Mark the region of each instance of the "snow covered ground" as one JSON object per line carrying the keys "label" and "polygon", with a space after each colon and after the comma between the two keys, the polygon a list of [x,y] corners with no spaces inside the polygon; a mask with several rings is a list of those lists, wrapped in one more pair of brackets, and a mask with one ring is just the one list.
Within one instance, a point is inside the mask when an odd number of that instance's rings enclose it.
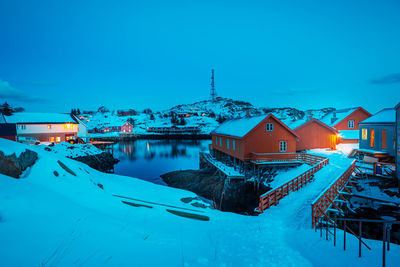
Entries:
{"label": "snow covered ground", "polygon": [[95,146],[90,144],[71,144],[67,142],[62,142],[51,146],[41,145],[37,147],[43,148],[46,151],[54,153],[61,156],[72,158],[83,156],[95,155],[103,153],[103,151]]}
{"label": "snow covered ground", "polygon": [[[245,216],[214,210],[208,207],[203,208],[192,204],[201,202],[193,192],[157,185],[133,178],[98,172],[84,164],[44,150],[38,150],[39,159],[27,172],[22,180],[0,175],[0,234],[1,240],[0,259],[3,266],[140,266],[339,266],[379,266],[381,258],[381,242],[366,240],[373,250],[364,252],[365,257],[358,259],[356,238],[349,237],[351,244],[346,252],[321,238],[311,228],[310,204],[329,182],[345,169],[348,159],[337,153],[328,154],[332,163],[316,173],[314,181],[298,191],[281,200],[279,205],[268,210],[258,217]],[[10,141],[0,139],[0,150],[8,154],[15,152],[19,153],[32,147]],[[201,221],[170,214],[167,209],[185,211],[210,217],[210,221]],[[387,266],[396,266],[400,259],[400,247],[392,244]],[[122,199],[112,195],[120,195],[141,200],[130,201],[139,204],[143,204],[151,207],[134,207],[121,203]],[[75,176],[60,165],[59,160],[73,172]],[[194,200],[186,203],[181,198],[188,198]],[[146,203],[142,201],[154,202],[159,204]],[[167,207],[158,204],[173,206]]]}

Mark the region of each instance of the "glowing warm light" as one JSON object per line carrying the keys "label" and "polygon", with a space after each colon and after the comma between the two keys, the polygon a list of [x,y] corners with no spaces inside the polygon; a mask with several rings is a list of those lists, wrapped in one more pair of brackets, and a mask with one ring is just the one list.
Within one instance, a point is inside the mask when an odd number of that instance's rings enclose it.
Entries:
{"label": "glowing warm light", "polygon": [[147,151],[149,151],[149,142],[147,142]]}

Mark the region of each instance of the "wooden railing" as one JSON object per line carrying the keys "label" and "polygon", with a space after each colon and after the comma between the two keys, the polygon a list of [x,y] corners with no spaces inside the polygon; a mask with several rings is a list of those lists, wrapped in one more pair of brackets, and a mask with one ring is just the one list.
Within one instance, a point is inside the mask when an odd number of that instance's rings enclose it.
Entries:
{"label": "wooden railing", "polygon": [[339,196],[345,201],[346,200],[340,193],[343,189],[347,190],[345,186],[348,183],[351,176],[354,171],[355,164],[356,160],[353,160],[351,166],[341,175],[331,183],[329,187],[324,190],[312,203],[311,207],[312,221],[312,228],[314,228],[320,219],[325,216],[329,218],[326,214],[327,209],[332,205],[340,212],[343,212],[333,201]]}
{"label": "wooden railing", "polygon": [[312,165],[316,164],[325,159],[324,157],[314,155],[310,154],[300,153],[256,153],[252,152],[251,154],[250,152],[250,157],[245,160],[247,160],[252,161],[257,163],[268,162],[282,162],[299,161]]}
{"label": "wooden railing", "polygon": [[[310,169],[300,175],[278,187],[271,190],[261,196],[260,198],[258,210],[261,214],[265,210],[269,208],[273,205],[277,205],[280,199],[284,198],[287,195],[292,191],[296,191],[312,180],[314,174],[321,169],[325,165],[329,164],[329,159],[323,157],[307,154],[300,153],[295,156],[297,160],[300,160],[306,163],[314,166]],[[290,154],[295,154],[294,152]]]}

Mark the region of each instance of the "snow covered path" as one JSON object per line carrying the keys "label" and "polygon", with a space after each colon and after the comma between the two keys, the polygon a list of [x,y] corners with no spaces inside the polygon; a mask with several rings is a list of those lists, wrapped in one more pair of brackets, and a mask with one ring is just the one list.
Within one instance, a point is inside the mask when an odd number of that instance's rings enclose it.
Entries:
{"label": "snow covered path", "polygon": [[[284,239],[291,248],[296,249],[314,266],[382,266],[382,242],[371,240],[363,240],[373,249],[369,252],[364,246],[362,249],[362,258],[358,258],[358,239],[348,233],[347,238],[347,250],[343,252],[343,231],[337,229],[337,247],[333,246],[332,237],[329,237],[329,241],[325,241],[325,231],[322,238],[320,238],[320,233],[311,228],[311,204],[314,200],[330,183],[344,172],[351,164],[352,160],[340,153],[315,150],[310,153],[322,156],[329,156],[330,160],[330,164],[326,166],[316,173],[313,181],[300,190],[292,193],[280,201],[279,205],[272,207],[259,216],[265,219],[266,228],[269,221],[275,221],[282,225],[281,230],[284,234]],[[400,246],[393,246],[387,256],[387,266],[399,266],[400,252]]]}

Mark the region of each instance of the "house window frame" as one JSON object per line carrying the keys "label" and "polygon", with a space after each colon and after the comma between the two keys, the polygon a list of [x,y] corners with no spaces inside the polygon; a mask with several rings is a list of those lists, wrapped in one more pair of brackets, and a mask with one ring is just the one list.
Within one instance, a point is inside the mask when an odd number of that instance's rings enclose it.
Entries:
{"label": "house window frame", "polygon": [[52,128],[51,124],[48,124],[47,127],[47,129],[51,129]]}
{"label": "house window frame", "polygon": [[226,148],[229,149],[229,138],[227,138],[226,141]]}
{"label": "house window frame", "polygon": [[232,139],[232,150],[235,151],[235,141],[236,140]]}
{"label": "house window frame", "polygon": [[266,123],[266,128],[265,128],[267,132],[272,132],[274,127],[273,123]]}
{"label": "house window frame", "polygon": [[21,130],[25,130],[26,128],[26,124],[21,124],[20,127]]}
{"label": "house window frame", "polygon": [[287,152],[287,142],[286,140],[283,140],[279,141],[279,152]]}
{"label": "house window frame", "polygon": [[348,120],[348,128],[350,129],[354,129],[355,128],[354,125],[354,120]]}
{"label": "house window frame", "polygon": [[219,140],[220,141],[219,144],[222,148],[222,137],[220,137]]}
{"label": "house window frame", "polygon": [[362,140],[367,140],[368,138],[368,129],[366,128],[362,128]]}

